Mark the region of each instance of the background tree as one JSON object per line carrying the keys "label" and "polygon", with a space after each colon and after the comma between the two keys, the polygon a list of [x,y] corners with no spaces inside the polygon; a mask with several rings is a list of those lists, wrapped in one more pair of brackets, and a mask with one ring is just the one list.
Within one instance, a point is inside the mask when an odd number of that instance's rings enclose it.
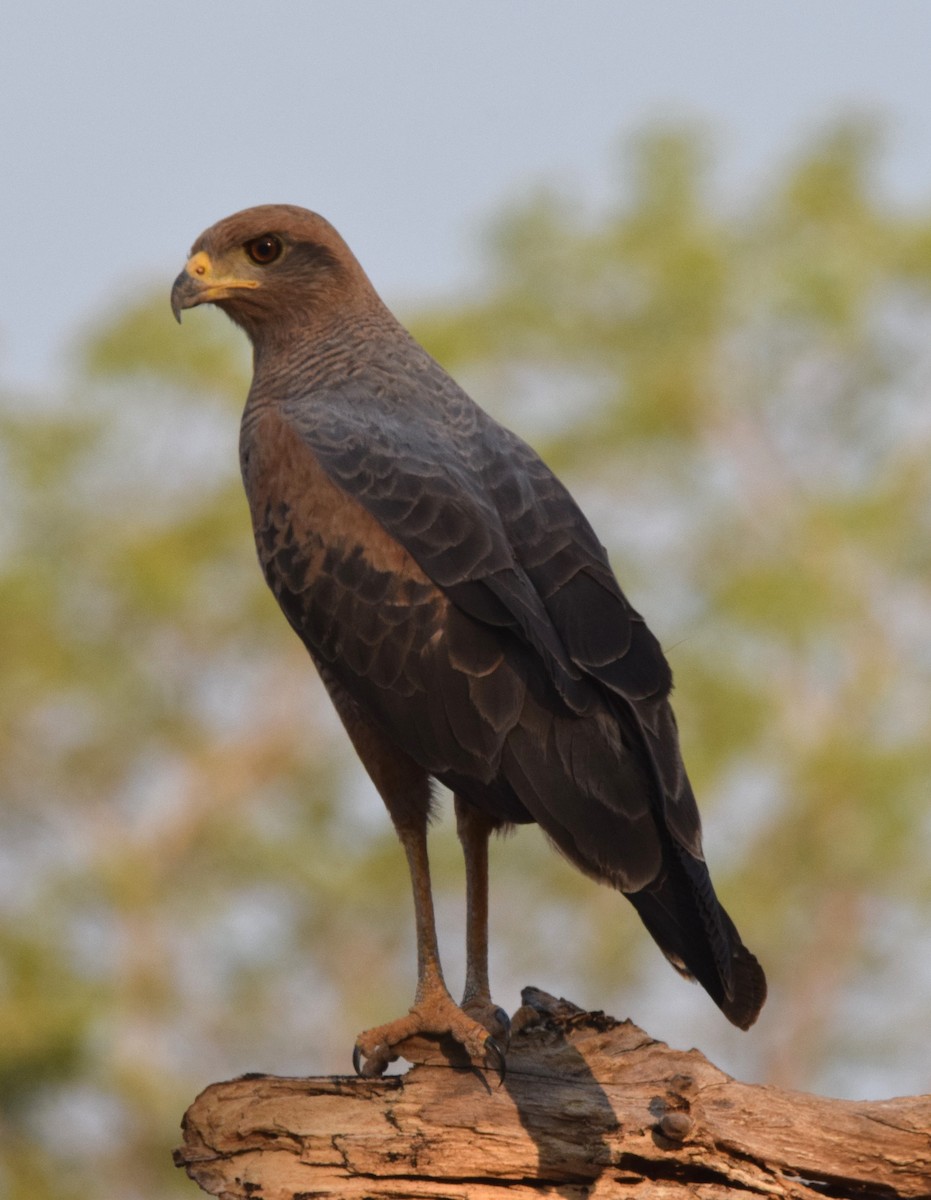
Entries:
{"label": "background tree", "polygon": [[[897,213],[876,192],[877,141],[873,129],[853,122],[832,128],[750,198],[727,208],[714,193],[703,137],[692,130],[649,130],[625,151],[614,203],[594,212],[564,195],[542,194],[516,205],[491,228],[487,273],[472,295],[414,316],[413,329],[480,402],[527,435],[570,483],[608,545],[624,586],[671,654],[685,753],[707,822],[706,844],[723,897],[770,974],[773,995],[754,1034],[739,1035],[669,971],[623,901],[567,868],[530,829],[494,849],[492,970],[497,1000],[512,1008],[527,981],[625,1016],[748,1077],[847,1095],[925,1090],[930,1063],[922,1017],[931,1002],[927,801],[931,746],[931,407],[928,403],[931,258],[931,212]],[[0,487],[7,519],[0,535],[0,784],[0,1190],[12,1199],[94,1195],[149,1198],[189,1190],[167,1157],[178,1116],[199,1085],[240,1071],[343,1072],[356,1031],[406,1004],[413,959],[405,870],[388,823],[345,742],[303,651],[281,620],[255,566],[236,463],[237,415],[249,380],[245,347],[221,317],[202,312],[174,329],[162,279],[144,301],[103,318],[89,331],[65,396],[3,396]],[[435,837],[439,912],[450,975],[461,971],[461,866],[448,820]]]}

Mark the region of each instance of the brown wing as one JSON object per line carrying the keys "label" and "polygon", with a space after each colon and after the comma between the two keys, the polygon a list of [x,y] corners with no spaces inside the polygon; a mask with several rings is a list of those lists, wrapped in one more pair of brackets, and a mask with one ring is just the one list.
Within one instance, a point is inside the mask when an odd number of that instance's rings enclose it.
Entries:
{"label": "brown wing", "polygon": [[[543,681],[538,691],[545,705],[582,714],[605,706],[604,689],[617,698],[616,717],[624,729],[628,753],[655,782],[653,799],[674,835],[691,853],[700,854],[700,819],[681,761],[673,715],[667,701],[672,676],[658,643],[618,586],[602,546],[568,491],[524,442],[491,420],[438,369],[429,381],[439,394],[408,395],[392,404],[390,396],[380,395],[376,403],[361,389],[296,404],[289,417],[328,475],[400,543],[460,612],[509,636],[505,645],[525,647],[520,669]],[[640,815],[639,799],[630,817]]]}

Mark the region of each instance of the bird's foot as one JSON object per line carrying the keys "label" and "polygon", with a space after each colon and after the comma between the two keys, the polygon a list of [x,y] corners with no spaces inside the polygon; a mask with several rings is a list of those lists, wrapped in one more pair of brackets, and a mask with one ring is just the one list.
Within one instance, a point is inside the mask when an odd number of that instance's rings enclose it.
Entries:
{"label": "bird's foot", "polygon": [[462,1011],[482,1025],[490,1034],[503,1052],[508,1050],[511,1033],[511,1020],[506,1011],[496,1004],[487,996],[464,997],[461,1007]]}
{"label": "bird's foot", "polygon": [[401,1056],[400,1045],[416,1035],[439,1039],[449,1039],[458,1044],[473,1063],[478,1062],[495,1071],[503,1083],[506,1067],[505,1056],[508,1044],[510,1023],[506,1013],[488,1000],[470,999],[461,1009],[444,990],[430,995],[415,1003],[406,1015],[396,1020],[368,1030],[358,1036],[353,1053],[353,1063],[357,1073],[365,1077],[373,1077],[383,1074],[389,1064]]}

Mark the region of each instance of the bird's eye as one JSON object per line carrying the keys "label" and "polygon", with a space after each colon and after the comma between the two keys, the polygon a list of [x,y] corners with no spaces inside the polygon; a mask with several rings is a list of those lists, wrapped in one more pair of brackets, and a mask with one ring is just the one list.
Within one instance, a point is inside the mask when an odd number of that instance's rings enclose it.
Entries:
{"label": "bird's eye", "polygon": [[267,265],[273,262],[281,255],[283,247],[280,239],[272,234],[265,234],[246,243],[245,249],[250,258],[259,265]]}

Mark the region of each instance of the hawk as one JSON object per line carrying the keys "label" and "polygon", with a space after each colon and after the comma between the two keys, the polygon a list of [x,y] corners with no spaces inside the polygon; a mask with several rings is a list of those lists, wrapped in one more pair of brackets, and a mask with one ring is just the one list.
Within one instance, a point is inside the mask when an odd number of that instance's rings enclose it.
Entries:
{"label": "hawk", "polygon": [[[292,205],[263,205],[229,216],[200,235],[172,289],[172,311],[213,303],[244,329],[254,348],[254,374],[241,422],[240,464],[262,571],[285,616],[308,650],[347,732],[389,812],[406,855],[413,887],[418,959],[416,995],[408,1014],[358,1035],[353,1060],[365,1075],[380,1074],[414,1034],[454,1038],[472,1058],[504,1071],[508,1018],[491,1000],[487,966],[488,840],[492,832],[533,821],[578,869],[624,893],[675,970],[700,982],[730,1021],[744,1029],[754,1022],[766,997],[765,975],[716,897],[702,851],[699,812],[681,757],[670,698],[671,671],[656,639],[623,594],[596,534],[566,488],[527,444],[480,409],[389,312],[343,239],[322,216]],[[457,1006],[445,986],[438,950],[427,851],[434,780],[451,789],[466,867],[467,961],[464,997]]]}

